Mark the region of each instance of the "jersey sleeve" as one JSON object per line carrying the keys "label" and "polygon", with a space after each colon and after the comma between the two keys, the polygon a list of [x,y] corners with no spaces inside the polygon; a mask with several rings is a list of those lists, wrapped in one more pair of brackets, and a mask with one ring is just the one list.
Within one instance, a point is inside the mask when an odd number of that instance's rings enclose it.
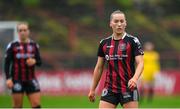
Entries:
{"label": "jersey sleeve", "polygon": [[12,43],[9,43],[6,49],[5,55],[4,58],[5,58],[4,61],[4,71],[6,76],[6,80],[7,79],[11,78],[10,69],[11,65],[13,61],[13,56]]}
{"label": "jersey sleeve", "polygon": [[39,45],[37,44],[35,44],[35,48],[36,50],[35,54],[36,64],[37,66],[41,66],[42,63],[40,54],[39,49]]}
{"label": "jersey sleeve", "polygon": [[135,36],[133,40],[134,48],[134,55],[136,56],[140,55],[144,55],[144,50],[143,52],[142,46],[138,38],[136,37]]}
{"label": "jersey sleeve", "polygon": [[99,47],[98,50],[97,56],[104,57],[105,57],[105,55],[103,49],[103,44],[104,46],[103,41],[104,40],[100,41]]}

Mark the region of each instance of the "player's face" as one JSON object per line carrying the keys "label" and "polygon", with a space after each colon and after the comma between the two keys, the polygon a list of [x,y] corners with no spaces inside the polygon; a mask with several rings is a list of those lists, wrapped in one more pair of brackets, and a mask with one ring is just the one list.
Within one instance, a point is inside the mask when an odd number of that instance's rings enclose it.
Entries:
{"label": "player's face", "polygon": [[20,41],[21,40],[26,40],[29,36],[29,30],[27,25],[23,24],[19,25],[17,29]]}
{"label": "player's face", "polygon": [[125,17],[125,15],[120,13],[116,13],[118,14],[113,14],[112,18],[110,22],[110,27],[112,28],[113,32],[113,33],[117,34],[121,34],[125,32],[126,25],[127,25]]}

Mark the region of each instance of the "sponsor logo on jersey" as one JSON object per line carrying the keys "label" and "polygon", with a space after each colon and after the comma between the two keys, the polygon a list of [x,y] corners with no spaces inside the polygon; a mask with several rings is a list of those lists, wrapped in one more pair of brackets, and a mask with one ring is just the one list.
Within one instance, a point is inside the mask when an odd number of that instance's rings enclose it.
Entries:
{"label": "sponsor logo on jersey", "polygon": [[23,54],[25,53],[17,53],[16,56],[17,59],[21,59],[22,58],[23,59],[30,58],[34,57],[34,54],[27,53]]}
{"label": "sponsor logo on jersey", "polygon": [[18,50],[22,50],[23,48],[23,46],[17,46],[16,49]]}
{"label": "sponsor logo on jersey", "polygon": [[115,54],[116,55],[105,55],[105,58],[107,61],[112,60],[122,60],[123,58],[127,58],[129,56],[126,54],[119,55]]}
{"label": "sponsor logo on jersey", "polygon": [[110,46],[106,46],[106,48],[113,48],[115,46],[111,45]]}

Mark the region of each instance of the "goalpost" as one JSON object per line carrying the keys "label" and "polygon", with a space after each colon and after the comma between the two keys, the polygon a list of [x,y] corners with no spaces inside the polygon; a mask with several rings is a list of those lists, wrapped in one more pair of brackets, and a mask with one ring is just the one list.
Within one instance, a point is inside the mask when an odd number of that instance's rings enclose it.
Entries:
{"label": "goalpost", "polygon": [[[18,23],[17,21],[0,21],[0,34],[5,31],[10,30],[11,30],[13,36],[12,36],[14,40],[16,40],[18,35],[17,34],[16,27]],[[0,35],[0,37],[1,37],[1,36]]]}

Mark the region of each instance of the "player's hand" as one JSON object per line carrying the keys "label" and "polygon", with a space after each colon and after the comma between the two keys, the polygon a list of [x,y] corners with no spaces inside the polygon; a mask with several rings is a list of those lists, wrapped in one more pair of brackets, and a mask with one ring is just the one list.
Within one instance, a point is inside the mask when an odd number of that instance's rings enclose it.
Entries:
{"label": "player's hand", "polygon": [[90,102],[94,102],[95,100],[95,91],[90,91],[88,95]]}
{"label": "player's hand", "polygon": [[138,79],[135,79],[134,77],[130,79],[128,83],[129,90],[130,89],[134,89],[137,85],[137,83]]}
{"label": "player's hand", "polygon": [[9,89],[11,89],[13,86],[14,85],[12,80],[11,79],[7,79],[9,80],[6,80],[6,84]]}
{"label": "player's hand", "polygon": [[33,58],[28,58],[26,61],[26,62],[28,66],[32,66],[36,64],[36,60]]}

